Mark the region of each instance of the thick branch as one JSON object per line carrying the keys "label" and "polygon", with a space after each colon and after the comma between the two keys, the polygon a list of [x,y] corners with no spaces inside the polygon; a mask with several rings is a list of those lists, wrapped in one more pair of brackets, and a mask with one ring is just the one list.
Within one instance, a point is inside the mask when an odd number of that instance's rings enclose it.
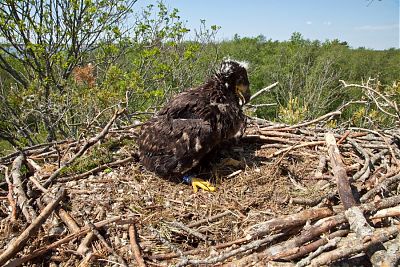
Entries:
{"label": "thick branch", "polygon": [[62,199],[63,199],[65,195],[65,191],[62,187],[53,200],[53,201],[48,204],[42,211],[39,215],[12,243],[7,246],[7,247],[0,256],[0,265],[3,265],[17,253],[22,249],[28,240],[34,236],[41,226],[46,220],[54,210]]}
{"label": "thick branch", "polygon": [[325,135],[325,137],[328,150],[328,154],[332,165],[332,171],[336,180],[337,185],[340,198],[346,210],[347,209],[357,204],[352,193],[349,181],[346,172],[345,165],[344,165],[341,157],[340,152],[336,144],[336,141],[333,133],[330,132]]}
{"label": "thick branch", "polygon": [[[71,234],[49,245],[35,250],[29,254],[24,256],[20,258],[18,258],[12,261],[6,265],[7,267],[18,266],[19,266],[28,261],[32,259],[40,256],[51,250],[76,238],[84,235],[91,231],[90,227],[87,226],[82,228],[79,232]],[[95,228],[100,228],[112,223],[114,223],[122,220],[124,216],[117,216],[98,222],[99,223],[94,223]]]}
{"label": "thick branch", "polygon": [[386,228],[376,230],[370,238],[370,239],[365,242],[360,242],[359,238],[351,238],[344,240],[342,244],[336,249],[327,253],[321,255],[313,260],[312,261],[310,266],[321,266],[332,263],[338,260],[367,250],[374,245],[384,242],[390,239],[393,235],[397,235],[400,230],[400,226],[397,225]]}
{"label": "thick branch", "polygon": [[22,164],[25,159],[24,155],[19,155],[13,162],[11,173],[12,180],[14,185],[14,190],[17,195],[17,203],[25,217],[27,221],[28,222],[32,222],[37,216],[36,212],[33,208],[33,207],[28,204],[28,198],[23,188],[23,183],[21,177],[22,177],[21,170]]}

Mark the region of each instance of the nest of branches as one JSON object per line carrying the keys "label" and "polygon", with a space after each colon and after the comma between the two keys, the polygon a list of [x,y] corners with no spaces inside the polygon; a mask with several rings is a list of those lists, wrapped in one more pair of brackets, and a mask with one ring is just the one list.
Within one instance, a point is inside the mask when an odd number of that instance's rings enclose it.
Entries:
{"label": "nest of branches", "polygon": [[[200,191],[195,194],[189,186],[163,180],[143,170],[137,161],[134,142],[136,128],[112,128],[113,122],[121,112],[117,112],[100,133],[89,139],[76,141],[68,140],[30,147],[0,159],[6,180],[0,193],[1,206],[0,265],[13,266],[23,265],[98,266],[110,265],[165,266],[210,265],[247,266],[272,264],[278,266],[312,266],[350,264],[382,266],[397,266],[400,256],[400,193],[400,130],[334,129],[318,128],[318,123],[339,113],[334,112],[314,121],[291,126],[259,122],[248,128],[241,142],[220,155],[209,171],[214,178],[218,191],[214,193]],[[224,157],[234,157],[240,164],[226,166]]]}

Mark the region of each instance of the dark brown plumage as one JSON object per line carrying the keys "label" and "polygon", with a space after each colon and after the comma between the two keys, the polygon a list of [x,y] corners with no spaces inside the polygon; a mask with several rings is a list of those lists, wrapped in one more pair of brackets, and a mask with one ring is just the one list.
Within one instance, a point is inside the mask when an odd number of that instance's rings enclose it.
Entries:
{"label": "dark brown plumage", "polygon": [[180,178],[199,163],[211,150],[224,141],[239,137],[243,134],[245,127],[245,117],[240,107],[250,99],[249,83],[246,69],[243,63],[230,60],[224,60],[218,72],[203,85],[178,94],[161,109],[159,113],[144,124],[141,129],[138,140],[140,159],[144,167],[162,177],[169,178]]}

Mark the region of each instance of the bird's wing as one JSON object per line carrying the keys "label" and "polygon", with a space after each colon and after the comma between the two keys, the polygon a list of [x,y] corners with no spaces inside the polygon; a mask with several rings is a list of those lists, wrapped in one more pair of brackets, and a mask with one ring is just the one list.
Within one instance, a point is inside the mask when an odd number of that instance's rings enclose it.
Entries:
{"label": "bird's wing", "polygon": [[145,167],[161,176],[178,176],[183,174],[197,165],[202,158],[213,148],[218,141],[218,137],[213,132],[210,123],[201,119],[172,119],[165,116],[159,116],[152,119],[144,125],[141,131],[141,138],[138,143],[141,154],[142,163]]}
{"label": "bird's wing", "polygon": [[206,119],[208,114],[211,112],[210,100],[207,94],[203,92],[196,90],[190,90],[180,94],[176,97],[171,100],[161,111],[160,109],[159,115],[167,115],[171,118],[176,119]]}

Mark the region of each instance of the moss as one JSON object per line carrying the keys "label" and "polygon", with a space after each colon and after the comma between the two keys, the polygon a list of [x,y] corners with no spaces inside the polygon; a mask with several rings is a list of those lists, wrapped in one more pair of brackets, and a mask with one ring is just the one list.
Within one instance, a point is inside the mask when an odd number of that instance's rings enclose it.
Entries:
{"label": "moss", "polygon": [[4,156],[8,154],[13,152],[14,151],[13,148],[9,142],[4,140],[0,140],[0,156]]}
{"label": "moss", "polygon": [[77,159],[72,165],[67,167],[62,170],[60,174],[61,176],[66,175],[78,174],[83,173],[101,165],[108,163],[113,161],[113,155],[112,151],[118,146],[113,142],[108,142],[94,148],[87,154]]}

